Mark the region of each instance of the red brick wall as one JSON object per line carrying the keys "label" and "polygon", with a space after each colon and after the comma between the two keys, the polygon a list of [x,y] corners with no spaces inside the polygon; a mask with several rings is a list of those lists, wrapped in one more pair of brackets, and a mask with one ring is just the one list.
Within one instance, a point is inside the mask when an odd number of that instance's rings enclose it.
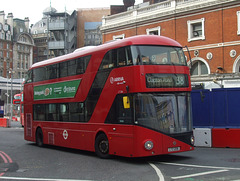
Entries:
{"label": "red brick wall", "polygon": [[[144,24],[127,28],[121,31],[115,31],[111,33],[107,33],[103,34],[103,42],[107,41],[112,40],[114,35],[126,34],[124,38],[136,35],[146,34],[146,29],[150,28],[161,27],[161,35],[169,37],[179,42],[182,46],[186,45],[192,49],[191,56],[194,57],[194,51],[196,48],[199,52],[199,57],[203,58],[210,65],[211,73],[215,73],[218,67],[220,66],[224,68],[223,73],[232,73],[233,64],[240,52],[240,45],[232,46],[221,46],[221,43],[231,42],[240,40],[240,35],[237,35],[237,11],[240,11],[240,7],[226,7],[228,8],[211,9],[204,12],[199,12],[195,14],[189,14],[182,16],[176,17],[172,17],[169,19],[161,20],[150,22],[144,22],[148,25],[144,25]],[[200,19],[205,18],[204,24],[205,28],[205,40],[200,40],[192,41],[188,42],[188,28],[187,21]],[[229,54],[232,49],[235,49],[237,52],[237,56],[232,59]],[[213,53],[213,57],[210,61],[206,57],[209,52]]]}

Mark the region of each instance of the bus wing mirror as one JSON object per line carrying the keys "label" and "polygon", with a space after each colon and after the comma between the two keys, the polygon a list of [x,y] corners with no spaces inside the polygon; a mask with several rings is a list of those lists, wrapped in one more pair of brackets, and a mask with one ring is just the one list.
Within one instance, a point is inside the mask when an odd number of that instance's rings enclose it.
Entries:
{"label": "bus wing mirror", "polygon": [[124,96],[123,99],[123,103],[124,109],[129,109],[130,107],[130,101],[128,96]]}
{"label": "bus wing mirror", "polygon": [[192,61],[189,49],[188,50],[188,46],[185,46],[185,47],[187,50],[189,56],[190,62],[190,66],[191,64],[190,70],[192,67]]}

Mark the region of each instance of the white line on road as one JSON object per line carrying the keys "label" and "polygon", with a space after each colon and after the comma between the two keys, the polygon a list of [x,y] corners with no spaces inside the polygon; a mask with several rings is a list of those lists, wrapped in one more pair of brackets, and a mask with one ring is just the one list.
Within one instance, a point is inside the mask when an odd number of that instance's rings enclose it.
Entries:
{"label": "white line on road", "polygon": [[203,172],[194,174],[179,176],[175,177],[171,177],[171,179],[178,179],[187,178],[200,176],[205,175],[213,174],[223,172],[230,171],[228,170],[215,170],[217,171],[213,171]]}
{"label": "white line on road", "polygon": [[231,170],[240,170],[240,168],[225,167],[208,166],[198,165],[184,164],[175,163],[163,162],[156,162],[158,163],[168,165],[180,166],[191,167],[201,168],[216,169]]}
{"label": "white line on road", "polygon": [[165,181],[165,180],[161,171],[159,171],[161,170],[157,168],[154,164],[150,163],[149,163],[153,168],[156,172],[159,178],[159,181]]}
{"label": "white line on road", "polygon": [[92,181],[90,180],[82,180],[68,179],[56,179],[42,178],[30,178],[16,177],[0,177],[0,180],[19,180],[34,181]]}

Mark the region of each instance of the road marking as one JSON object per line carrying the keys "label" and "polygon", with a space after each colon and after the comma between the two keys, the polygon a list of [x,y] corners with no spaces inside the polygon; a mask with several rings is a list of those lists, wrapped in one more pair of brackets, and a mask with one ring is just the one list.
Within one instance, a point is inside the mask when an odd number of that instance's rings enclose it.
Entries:
{"label": "road marking", "polygon": [[68,179],[55,179],[41,178],[30,178],[16,177],[0,177],[0,180],[20,180],[35,181],[94,181],[92,180],[82,180]]}
{"label": "road marking", "polygon": [[150,163],[149,163],[153,168],[156,172],[159,178],[159,181],[165,181],[165,180],[161,171],[159,171],[161,170],[157,168],[154,164]]}
{"label": "road marking", "polygon": [[216,169],[231,170],[240,170],[240,168],[225,167],[208,166],[198,165],[184,164],[175,163],[161,162],[156,162],[158,163],[168,165],[180,166],[191,167],[201,168]]}
{"label": "road marking", "polygon": [[1,151],[0,152],[2,159],[4,154],[5,158],[9,159],[8,160],[8,163],[12,163],[12,158],[11,160],[10,156],[8,156],[5,152]]}
{"label": "road marking", "polygon": [[[8,156],[5,152],[1,151],[0,152],[0,156],[3,160],[5,164],[10,163],[12,163],[12,158],[11,160],[10,156]],[[8,169],[7,167],[4,171],[5,172],[0,173],[0,177],[3,176]]]}
{"label": "road marking", "polygon": [[0,152],[0,156],[1,156],[4,162],[4,163],[8,163],[7,157],[6,159],[3,154]]}
{"label": "road marking", "polygon": [[175,177],[171,177],[171,179],[178,179],[187,178],[200,176],[205,175],[213,174],[223,172],[230,171],[228,170],[215,170],[217,171],[213,171],[203,172],[194,174],[179,176]]}

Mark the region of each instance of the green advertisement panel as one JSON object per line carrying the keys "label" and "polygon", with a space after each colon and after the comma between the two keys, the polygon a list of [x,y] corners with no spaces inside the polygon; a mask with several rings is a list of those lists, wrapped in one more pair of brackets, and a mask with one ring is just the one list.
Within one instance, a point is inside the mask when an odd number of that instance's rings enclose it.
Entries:
{"label": "green advertisement panel", "polygon": [[77,91],[81,81],[81,79],[77,80],[76,80],[63,82],[51,84],[36,86],[34,88],[34,100],[55,99],[64,98],[74,98]]}

